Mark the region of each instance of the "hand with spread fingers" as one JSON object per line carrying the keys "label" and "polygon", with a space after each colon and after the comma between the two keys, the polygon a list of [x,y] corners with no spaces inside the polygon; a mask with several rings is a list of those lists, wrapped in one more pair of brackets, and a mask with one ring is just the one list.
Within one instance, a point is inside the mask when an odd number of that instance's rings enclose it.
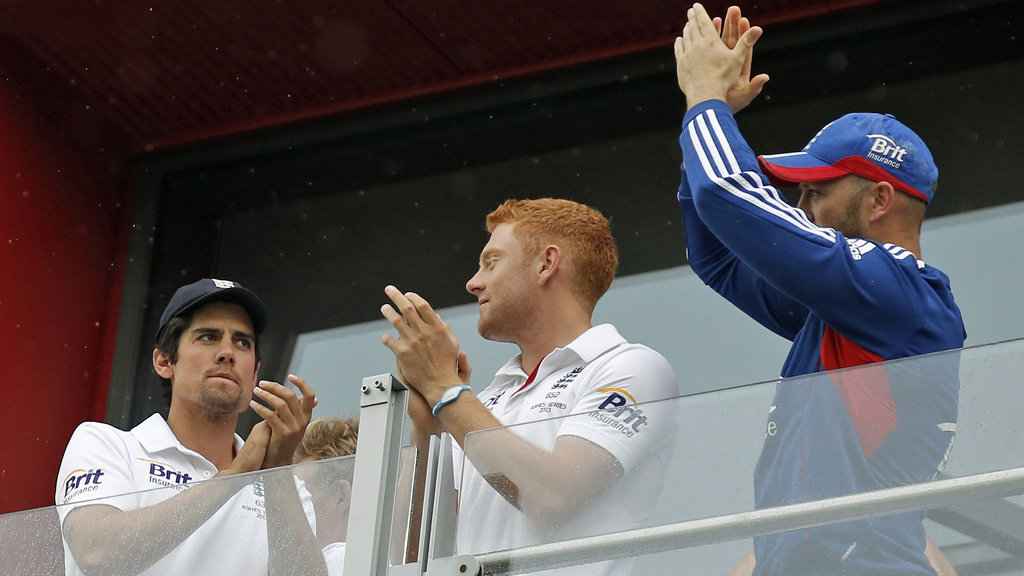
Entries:
{"label": "hand with spread fingers", "polygon": [[298,396],[290,389],[276,382],[261,380],[254,390],[254,394],[269,406],[265,406],[253,400],[250,404],[258,414],[263,417],[270,429],[271,433],[262,468],[292,465],[294,452],[300,441],[311,419],[313,409],[318,402],[311,386],[303,379],[295,375],[289,375],[288,380],[298,388],[302,395]]}
{"label": "hand with spread fingers", "polygon": [[[752,100],[758,96],[769,79],[768,74],[760,74],[751,79],[752,57],[753,51],[749,50],[746,55],[739,78],[736,83],[727,93],[726,100],[734,114],[746,107]],[[740,39],[751,27],[749,21],[746,17],[742,17],[740,8],[736,6],[730,6],[727,11],[724,21],[724,27],[719,28],[723,23],[718,17],[714,19],[716,30],[721,30],[721,39],[727,48],[734,49],[738,44]]]}
{"label": "hand with spread fingers", "polygon": [[[687,21],[682,36],[676,39],[674,48],[677,65],[677,77],[680,88],[686,96],[688,108],[707,100],[719,100],[730,102],[731,108],[746,106],[767,80],[767,76],[759,76],[751,81],[744,81],[744,70],[748,78],[752,48],[762,33],[761,27],[748,27],[744,30],[744,23],[737,9],[728,13],[725,22],[717,26],[700,3],[696,3],[687,13]],[[732,48],[727,45],[734,37],[736,42]],[[733,91],[732,103],[729,91]]]}
{"label": "hand with spread fingers", "polygon": [[382,342],[395,354],[399,371],[407,384],[424,398],[428,406],[435,406],[444,390],[468,382],[470,369],[465,353],[459,353],[459,344],[449,326],[442,320],[425,299],[412,292],[401,293],[395,286],[386,286],[385,292],[395,306],[385,304],[381,309],[382,314],[397,330],[399,335],[397,339],[389,334],[382,335]]}

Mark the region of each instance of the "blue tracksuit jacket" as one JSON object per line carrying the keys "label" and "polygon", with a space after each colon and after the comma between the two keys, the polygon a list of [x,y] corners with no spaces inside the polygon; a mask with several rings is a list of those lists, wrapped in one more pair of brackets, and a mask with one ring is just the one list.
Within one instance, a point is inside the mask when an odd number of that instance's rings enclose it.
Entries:
{"label": "blue tracksuit jacket", "polygon": [[[794,342],[782,371],[783,378],[812,375],[780,381],[770,413],[765,442],[755,475],[755,504],[758,509],[932,480],[943,467],[955,430],[958,390],[958,355],[946,355],[837,373],[820,372],[963,347],[966,334],[946,276],[898,246],[845,237],[840,232],[812,224],[803,212],[790,206],[760,171],[755,156],[740,133],[726,103],[709,100],[687,111],[680,139],[685,164],[679,194],[691,268],[708,285],[768,329]],[[843,574],[934,575],[924,554],[923,514],[904,514],[755,538],[756,575]]]}

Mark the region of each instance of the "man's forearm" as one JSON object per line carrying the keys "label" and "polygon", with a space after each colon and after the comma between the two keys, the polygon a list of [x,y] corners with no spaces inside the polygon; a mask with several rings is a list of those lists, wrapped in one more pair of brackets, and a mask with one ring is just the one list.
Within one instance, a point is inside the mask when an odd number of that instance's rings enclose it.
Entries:
{"label": "man's forearm", "polygon": [[601,447],[587,440],[573,436],[566,436],[558,439],[551,453],[525,440],[510,430],[502,429],[476,434],[467,443],[466,436],[469,432],[499,427],[501,423],[474,397],[466,394],[440,413],[445,426],[466,450],[466,455],[477,470],[501,496],[540,525],[554,528],[562,525],[583,510],[622,476],[622,467],[614,457]]}
{"label": "man's forearm", "polygon": [[753,551],[750,551],[727,576],[751,576],[756,564],[756,559]]}
{"label": "man's forearm", "polygon": [[185,491],[154,506],[126,511],[98,503],[80,507],[69,513],[62,526],[64,537],[79,568],[87,575],[116,575],[137,574],[147,569],[169,553],[190,536],[240,490],[252,483],[252,477],[228,477],[214,481],[200,483]]}
{"label": "man's forearm", "polygon": [[290,468],[281,468],[265,474],[264,478],[270,575],[308,575],[327,576],[327,569],[322,552],[303,509],[292,472]]}

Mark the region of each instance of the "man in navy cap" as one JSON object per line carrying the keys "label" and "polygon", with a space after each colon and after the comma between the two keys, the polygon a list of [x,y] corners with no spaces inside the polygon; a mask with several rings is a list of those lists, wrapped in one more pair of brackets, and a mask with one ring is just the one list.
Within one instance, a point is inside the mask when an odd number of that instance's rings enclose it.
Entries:
{"label": "man in navy cap", "polygon": [[[242,473],[289,465],[316,403],[314,392],[302,378],[288,376],[302,396],[275,382],[257,381],[259,365],[259,338],[267,323],[266,309],[254,294],[235,282],[206,278],[177,290],[161,317],[153,359],[154,370],[164,381],[171,400],[167,419],[156,413],[127,433],[102,423],[85,422],[76,429],[65,451],[55,492],[65,548],[66,573],[157,574],[326,574],[326,568],[311,529],[309,492],[298,488],[291,473],[255,475]],[[263,417],[245,442],[235,434],[238,415],[250,407]],[[229,477],[214,483],[201,482],[213,477]],[[256,403],[254,395],[267,404]]]}
{"label": "man in navy cap", "polygon": [[[946,275],[921,260],[920,232],[925,210],[934,195],[938,171],[922,138],[888,114],[851,113],[823,127],[800,152],[756,157],[741,135],[732,115],[754,97],[768,77],[749,79],[750,53],[762,30],[740,21],[738,8],[727,13],[724,36],[700,4],[695,4],[675,45],[678,83],[688,102],[680,139],[685,164],[679,194],[691,267],[703,281],[765,327],[794,342],[780,375],[793,377],[962,347],[966,333]],[[755,472],[755,505],[764,508],[932,480],[940,473],[955,432],[958,390],[957,359],[955,355],[926,377],[906,363],[780,382],[770,411],[763,450]],[[926,556],[922,513],[910,513],[754,538],[754,574],[935,574]],[[801,195],[796,209],[783,200],[775,186],[799,188]]]}

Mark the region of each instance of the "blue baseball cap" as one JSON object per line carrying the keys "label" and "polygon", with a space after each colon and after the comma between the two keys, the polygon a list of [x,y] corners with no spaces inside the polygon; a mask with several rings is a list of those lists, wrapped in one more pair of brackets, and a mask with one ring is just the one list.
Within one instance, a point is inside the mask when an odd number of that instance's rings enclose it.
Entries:
{"label": "blue baseball cap", "polygon": [[224,300],[237,303],[247,312],[256,334],[262,334],[268,322],[268,314],[263,304],[254,293],[243,287],[239,283],[231,281],[206,278],[194,283],[180,287],[176,291],[162,314],[157,334],[158,341],[164,330],[171,319],[191,310],[207,302]]}
{"label": "blue baseball cap", "polygon": [[896,189],[928,203],[932,200],[938,176],[938,170],[928,148],[920,137],[890,114],[852,113],[844,116],[824,126],[800,152],[758,156],[759,164],[774,186],[796,188],[799,183],[829,180],[852,174],[877,182],[887,181]]}

